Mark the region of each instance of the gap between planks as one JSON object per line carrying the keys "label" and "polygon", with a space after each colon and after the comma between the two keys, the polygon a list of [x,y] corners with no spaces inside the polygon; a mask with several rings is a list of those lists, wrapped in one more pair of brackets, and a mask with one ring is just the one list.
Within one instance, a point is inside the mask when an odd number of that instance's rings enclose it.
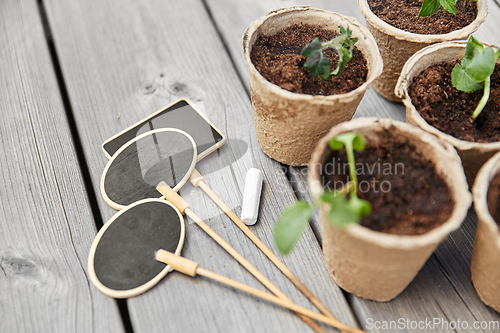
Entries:
{"label": "gap between planks", "polygon": [[[43,27],[45,38],[49,52],[61,97],[66,116],[79,166],[82,177],[94,220],[97,230],[101,229],[103,225],[103,220],[97,202],[97,197],[93,186],[84,152],[74,117],[73,112],[56,49],[52,37],[50,23],[46,14],[43,1],[39,0],[38,7]],[[124,329],[126,333],[133,333],[133,330],[127,304],[127,300],[123,299],[117,299],[116,302],[121,318]]]}

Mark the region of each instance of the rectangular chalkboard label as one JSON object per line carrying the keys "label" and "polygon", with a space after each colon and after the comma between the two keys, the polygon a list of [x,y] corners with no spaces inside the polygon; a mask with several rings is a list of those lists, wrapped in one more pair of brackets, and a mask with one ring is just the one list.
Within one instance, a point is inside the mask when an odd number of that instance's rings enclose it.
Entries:
{"label": "rectangular chalkboard label", "polygon": [[190,135],[196,143],[198,154],[198,161],[223,145],[225,141],[224,135],[207,119],[203,116],[189,100],[185,99],[181,99],[141,121],[109,139],[104,142],[102,147],[105,154],[109,159],[126,143],[140,135],[152,130],[164,128],[176,128],[184,131]]}

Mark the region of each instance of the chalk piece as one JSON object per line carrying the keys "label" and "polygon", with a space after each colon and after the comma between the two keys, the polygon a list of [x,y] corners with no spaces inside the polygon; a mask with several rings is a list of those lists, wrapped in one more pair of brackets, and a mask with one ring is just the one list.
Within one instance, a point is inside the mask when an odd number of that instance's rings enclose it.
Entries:
{"label": "chalk piece", "polygon": [[244,191],[242,207],[241,220],[247,225],[253,225],[256,223],[258,215],[263,179],[263,172],[256,168],[252,168],[248,170],[246,175]]}

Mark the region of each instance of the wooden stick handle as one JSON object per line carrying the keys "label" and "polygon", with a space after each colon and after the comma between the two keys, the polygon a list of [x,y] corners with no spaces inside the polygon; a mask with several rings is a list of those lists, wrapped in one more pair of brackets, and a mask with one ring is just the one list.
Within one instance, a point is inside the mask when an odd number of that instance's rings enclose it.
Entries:
{"label": "wooden stick handle", "polygon": [[[267,288],[274,294],[281,299],[287,301],[291,300],[282,292],[269,280],[259,271],[252,265],[223,239],[216,233],[203,221],[194,213],[189,209],[189,208],[185,210],[187,215],[211,237],[234,258],[255,277]],[[299,314],[300,317],[313,328],[314,331],[318,333],[324,333],[320,326],[306,316],[301,315]]]}
{"label": "wooden stick handle", "polygon": [[178,256],[170,252],[160,249],[156,255],[156,260],[165,263],[170,266],[175,270],[184,274],[194,277],[196,276],[196,272],[199,265],[195,262],[180,256]]}
{"label": "wooden stick handle", "polygon": [[193,186],[198,187],[200,183],[200,182],[204,182],[204,177],[195,169],[194,169],[190,177],[190,182],[191,182]]}
{"label": "wooden stick handle", "polygon": [[270,281],[233,248],[223,239],[216,233],[203,221],[194,213],[190,209],[186,209],[186,214],[195,221],[196,224],[198,225],[224,249],[244,267],[261,282],[273,293],[277,296],[281,298],[287,298],[277,287],[273,285],[271,281]]}
{"label": "wooden stick handle", "polygon": [[169,265],[174,269],[180,272],[188,275],[192,277],[196,276],[196,274],[201,275],[224,284],[246,292],[253,295],[273,303],[284,307],[308,317],[312,318],[346,332],[363,332],[363,331],[352,328],[333,319],[299,306],[288,300],[284,300],[272,295],[228,278],[204,269],[200,268],[196,262],[184,258],[163,250],[159,250],[157,254],[157,260],[165,263]]}
{"label": "wooden stick handle", "polygon": [[314,306],[324,314],[333,319],[337,319],[328,310],[307,288],[283,263],[279,260],[273,252],[269,250],[266,246],[229,208],[206,184],[203,180],[196,176],[196,184],[192,181],[193,185],[201,187],[209,196],[231,219],[251,240],[282,272],[311,302]]}
{"label": "wooden stick handle", "polygon": [[165,198],[166,200],[170,202],[184,215],[186,210],[190,208],[190,205],[176,192],[166,183],[164,181],[160,182],[156,188]]}
{"label": "wooden stick handle", "polygon": [[262,291],[236,281],[209,271],[202,268],[198,267],[196,273],[198,274],[243,291],[273,303],[284,307],[293,311],[317,320],[331,326],[343,331],[359,333],[359,330],[352,330],[352,328],[333,319],[300,306],[290,301],[284,300]]}
{"label": "wooden stick handle", "polygon": [[[285,300],[289,300],[284,293],[283,293],[275,286],[261,273],[254,267],[225,241],[207,225],[195,214],[191,211],[188,203],[176,192],[171,189],[165,182],[161,182],[157,187],[157,189],[165,198],[176,206],[182,214],[186,214],[212,238],[255,277],[272,292],[277,296]],[[326,333],[319,325],[309,318],[305,316],[299,315],[316,333]]]}

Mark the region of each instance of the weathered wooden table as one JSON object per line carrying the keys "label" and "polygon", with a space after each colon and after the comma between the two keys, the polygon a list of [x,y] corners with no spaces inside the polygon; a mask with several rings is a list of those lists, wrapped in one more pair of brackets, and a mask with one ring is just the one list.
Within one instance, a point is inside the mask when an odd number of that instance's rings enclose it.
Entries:
{"label": "weathered wooden table", "polygon": [[[256,142],[247,76],[239,40],[248,23],[273,9],[305,3],[293,0],[146,0],[142,1],[122,0],[1,0],[0,5],[0,198],[0,332],[305,332],[311,330],[291,312],[202,278],[191,279],[176,273],[170,274],[148,293],[126,300],[116,301],[99,293],[88,280],[87,257],[96,231],[116,212],[104,203],[99,190],[100,177],[107,160],[100,148],[104,140],[164,106],[182,97],[203,103],[207,115],[228,137],[227,145],[198,164],[215,192],[239,214],[245,173],[250,166],[263,170],[265,178],[259,223],[251,229],[272,249],[272,229],[278,213],[298,196],[309,199],[305,184],[306,168],[286,168],[265,156]],[[472,210],[462,228],[450,236],[435,252],[410,286],[395,300],[385,303],[367,301],[343,292],[333,282],[323,263],[320,228],[316,217],[293,253],[281,259],[338,318],[347,323],[374,332],[494,332],[494,329],[369,329],[374,321],[422,321],[440,318],[451,321],[500,321],[500,316],[481,302],[472,286],[469,269],[474,238],[476,218]],[[311,305],[292,285],[199,189],[188,184],[181,191],[182,195],[204,214],[207,223],[275,283],[282,291],[299,304],[312,309]],[[203,267],[264,290],[262,286],[199,228],[189,222],[183,255],[199,262]],[[389,117],[404,121],[403,105],[388,102],[369,89],[354,117],[372,116]],[[500,7],[492,0],[489,4],[489,16],[475,36],[482,40],[500,46]],[[307,4],[363,19],[354,0],[310,0]],[[329,333],[336,330],[323,326]]]}

